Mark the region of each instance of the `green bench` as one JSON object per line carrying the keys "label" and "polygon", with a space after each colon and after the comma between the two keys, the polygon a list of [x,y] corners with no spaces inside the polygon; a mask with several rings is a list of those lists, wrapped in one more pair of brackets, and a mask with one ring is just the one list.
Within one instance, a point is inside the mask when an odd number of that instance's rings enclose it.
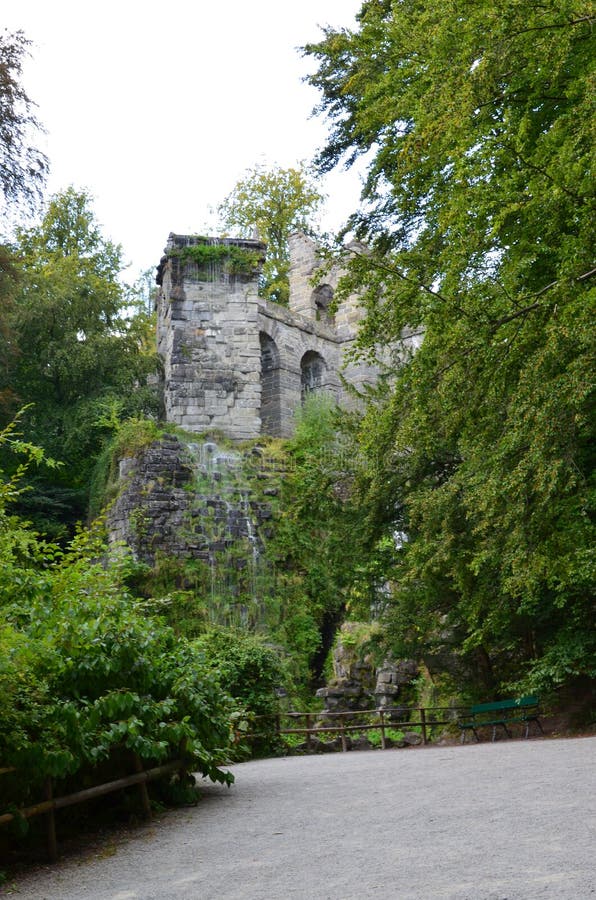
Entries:
{"label": "green bench", "polygon": [[534,696],[526,696],[520,698],[477,704],[470,707],[465,716],[458,721],[458,725],[461,730],[461,742],[465,743],[466,734],[470,731],[474,734],[476,741],[481,741],[477,730],[484,727],[492,727],[492,741],[495,741],[498,728],[502,728],[508,737],[512,736],[508,726],[517,723],[525,725],[525,732],[524,737],[528,738],[530,725],[532,722],[536,724],[541,733],[545,733],[539,720],[539,699]]}

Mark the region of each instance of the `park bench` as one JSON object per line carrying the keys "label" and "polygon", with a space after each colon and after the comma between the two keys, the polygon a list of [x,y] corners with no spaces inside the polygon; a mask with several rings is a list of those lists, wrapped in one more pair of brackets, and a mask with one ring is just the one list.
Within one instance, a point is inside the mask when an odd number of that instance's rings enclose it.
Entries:
{"label": "park bench", "polygon": [[465,716],[458,721],[461,732],[461,740],[464,744],[466,735],[470,730],[474,735],[476,740],[480,741],[478,730],[484,727],[492,727],[492,741],[495,741],[498,728],[502,728],[508,737],[512,736],[508,726],[518,723],[525,726],[525,732],[524,737],[528,738],[530,725],[533,721],[538,727],[541,733],[544,733],[539,718],[539,699],[533,695],[518,698],[478,704],[469,707]]}

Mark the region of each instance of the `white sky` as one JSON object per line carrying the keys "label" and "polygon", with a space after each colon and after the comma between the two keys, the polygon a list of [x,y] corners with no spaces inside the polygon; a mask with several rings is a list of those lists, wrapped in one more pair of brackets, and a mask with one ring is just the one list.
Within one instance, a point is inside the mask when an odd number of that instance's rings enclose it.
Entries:
{"label": "white sky", "polygon": [[[106,236],[123,245],[130,281],[142,270],[158,263],[169,232],[204,233],[210,210],[222,200],[245,170],[258,163],[288,167],[310,157],[324,144],[327,127],[323,120],[309,117],[319,94],[301,80],[315,62],[303,59],[297,48],[321,37],[320,25],[351,26],[362,0],[182,0],[160,4],[147,0],[106,0],[93,4],[78,0],[21,0],[3,5],[0,26],[12,31],[21,28],[33,43],[22,81],[48,134],[39,143],[51,160],[48,195],[72,185],[89,190],[95,200],[94,210]],[[355,175],[341,171],[320,184],[330,196],[322,227],[335,231],[357,204],[360,183]]]}

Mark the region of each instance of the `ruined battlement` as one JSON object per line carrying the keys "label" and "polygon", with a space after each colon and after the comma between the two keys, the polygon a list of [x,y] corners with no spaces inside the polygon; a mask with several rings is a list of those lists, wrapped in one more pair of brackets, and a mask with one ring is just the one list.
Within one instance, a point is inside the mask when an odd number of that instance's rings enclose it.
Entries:
{"label": "ruined battlement", "polygon": [[[267,247],[258,240],[211,238],[171,234],[158,270],[158,350],[164,365],[164,402],[167,421],[194,431],[218,430],[230,438],[241,440],[255,438],[263,434],[285,437],[292,434],[295,410],[310,391],[326,392],[347,408],[355,402],[347,386],[361,388],[375,383],[378,374],[374,365],[347,362],[347,353],[353,343],[362,311],[355,300],[342,302],[333,313],[330,306],[341,274],[340,269],[322,270],[315,242],[303,234],[294,234],[290,241],[290,290],[289,309],[258,297],[259,276]],[[315,277],[321,269],[321,281]]]}

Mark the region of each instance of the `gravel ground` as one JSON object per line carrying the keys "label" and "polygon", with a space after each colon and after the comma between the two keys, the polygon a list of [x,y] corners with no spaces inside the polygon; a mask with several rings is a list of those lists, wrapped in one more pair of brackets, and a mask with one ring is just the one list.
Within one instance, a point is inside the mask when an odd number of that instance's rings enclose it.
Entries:
{"label": "gravel ground", "polygon": [[157,821],[118,841],[53,866],[40,869],[0,892],[24,900],[312,900],[395,900],[535,900],[582,900],[596,897],[596,737],[561,740],[515,740],[475,745],[364,752],[255,761],[232,767],[237,781],[231,789],[206,783],[199,806],[161,815]]}

